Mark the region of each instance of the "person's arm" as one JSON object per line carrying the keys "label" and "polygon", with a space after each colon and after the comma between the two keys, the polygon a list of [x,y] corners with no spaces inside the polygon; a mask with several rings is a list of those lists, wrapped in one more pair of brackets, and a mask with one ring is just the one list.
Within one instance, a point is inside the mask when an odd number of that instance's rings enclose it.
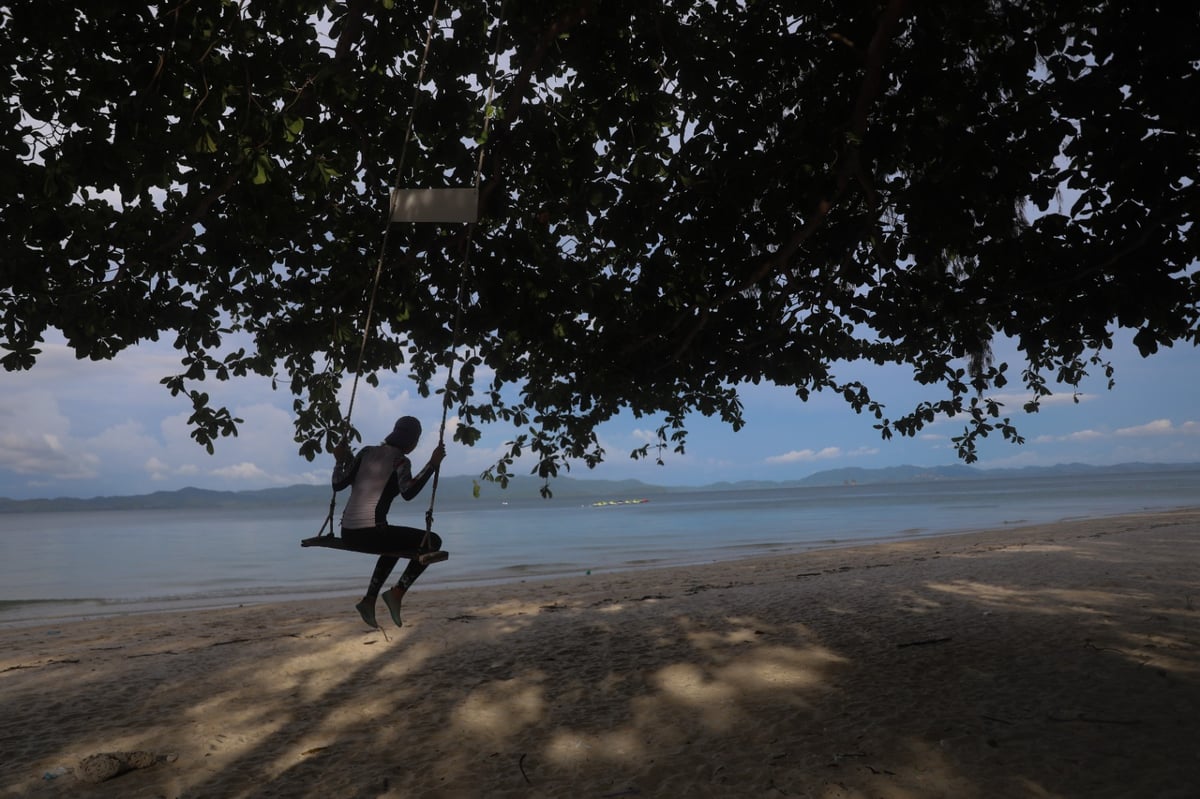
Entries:
{"label": "person's arm", "polygon": [[434,450],[428,463],[414,476],[411,472],[411,465],[407,457],[398,476],[401,496],[406,500],[411,500],[417,496],[437,469],[446,454],[444,444],[439,444]]}
{"label": "person's arm", "polygon": [[334,454],[337,461],[331,479],[333,491],[340,491],[352,484],[362,458],[361,450],[356,457],[345,444],[341,443],[334,450]]}

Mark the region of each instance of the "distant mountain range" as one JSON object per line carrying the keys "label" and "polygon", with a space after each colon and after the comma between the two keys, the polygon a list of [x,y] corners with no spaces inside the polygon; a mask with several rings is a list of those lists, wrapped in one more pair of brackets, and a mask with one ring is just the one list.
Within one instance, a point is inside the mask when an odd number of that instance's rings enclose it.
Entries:
{"label": "distant mountain range", "polygon": [[[618,500],[681,492],[767,489],[784,487],[919,482],[943,480],[997,479],[1200,470],[1200,463],[1178,464],[1129,463],[1109,466],[1094,466],[1076,463],[1042,467],[982,469],[961,464],[928,467],[908,465],[878,468],[844,468],[822,471],[799,480],[718,482],[701,486],[671,487],[653,485],[636,480],[611,481],[562,477],[550,482],[554,500],[607,499]],[[58,512],[114,510],[228,509],[266,507],[327,506],[332,492],[326,485],[295,485],[287,487],[245,491],[219,491],[191,488],[132,496],[14,500],[0,497],[0,513],[21,512]],[[506,489],[465,476],[441,477],[438,488],[438,504],[448,507],[468,506],[479,501],[539,500],[542,482],[532,477],[515,477]],[[479,498],[473,494],[478,483]]]}

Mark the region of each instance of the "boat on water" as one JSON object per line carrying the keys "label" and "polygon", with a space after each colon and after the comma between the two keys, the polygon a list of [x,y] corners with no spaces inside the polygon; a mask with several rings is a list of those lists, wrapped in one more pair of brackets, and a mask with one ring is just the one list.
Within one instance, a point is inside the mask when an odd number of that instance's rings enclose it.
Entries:
{"label": "boat on water", "polygon": [[606,507],[630,505],[634,505],[648,503],[648,499],[643,498],[639,499],[609,500],[602,500],[592,503],[592,507]]}

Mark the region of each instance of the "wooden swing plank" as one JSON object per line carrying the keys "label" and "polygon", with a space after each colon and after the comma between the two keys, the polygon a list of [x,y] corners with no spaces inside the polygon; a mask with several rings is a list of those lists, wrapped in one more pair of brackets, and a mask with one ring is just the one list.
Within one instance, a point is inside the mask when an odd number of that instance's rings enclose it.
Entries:
{"label": "wooden swing plank", "polygon": [[443,561],[449,559],[449,553],[439,550],[424,551],[420,550],[379,550],[372,548],[355,547],[344,541],[341,537],[332,535],[319,535],[301,540],[301,547],[322,547],[366,554],[393,556],[404,559],[419,560],[426,564]]}
{"label": "wooden swing plank", "polygon": [[391,221],[396,222],[475,223],[478,217],[478,191],[475,187],[464,189],[398,189],[392,191]]}

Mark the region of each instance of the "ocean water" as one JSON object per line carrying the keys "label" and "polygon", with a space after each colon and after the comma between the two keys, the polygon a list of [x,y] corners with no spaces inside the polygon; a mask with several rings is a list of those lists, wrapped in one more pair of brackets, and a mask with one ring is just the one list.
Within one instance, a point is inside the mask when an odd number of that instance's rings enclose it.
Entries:
{"label": "ocean water", "polygon": [[[589,500],[485,500],[436,508],[434,528],[443,538],[451,560],[429,567],[420,585],[443,587],[717,561],[871,542],[1200,505],[1200,469],[1080,477],[1016,478],[651,494],[645,503],[594,507]],[[327,595],[358,595],[375,564],[373,556],[320,548],[301,548],[299,541],[321,528],[325,506],[241,510],[121,511],[0,514],[0,624],[74,619],[104,615],[232,605]],[[427,500],[393,505],[391,521],[423,528]]]}

